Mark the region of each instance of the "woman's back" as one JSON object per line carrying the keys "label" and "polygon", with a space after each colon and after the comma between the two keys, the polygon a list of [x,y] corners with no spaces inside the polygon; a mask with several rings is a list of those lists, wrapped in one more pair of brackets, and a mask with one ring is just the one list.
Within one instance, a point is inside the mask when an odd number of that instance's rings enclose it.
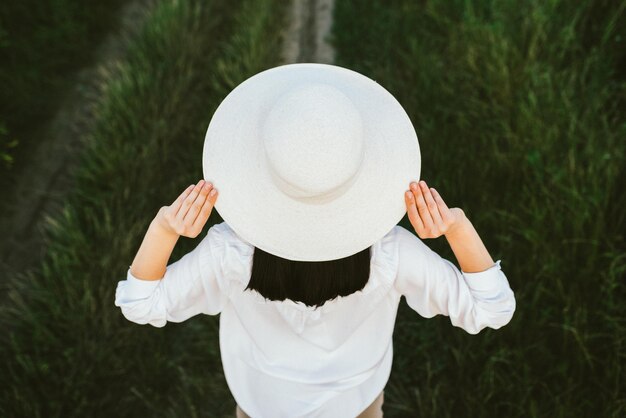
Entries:
{"label": "woman's back", "polygon": [[[394,229],[372,246],[368,280],[363,288],[346,296],[339,296],[317,307],[287,299],[280,301],[268,300],[255,290],[244,290],[250,280],[254,247],[242,240],[225,223],[216,226],[225,243],[231,243],[238,251],[228,251],[231,261],[226,263],[234,267],[227,280],[237,285],[231,294],[231,303],[224,307],[220,320],[220,346],[225,374],[232,376],[231,390],[239,405],[251,416],[290,416],[289,411],[307,416],[314,413],[318,416],[355,416],[359,413],[364,400],[372,401],[382,390],[390,374],[393,356],[392,336],[400,294],[393,287],[397,265],[397,246]],[[259,387],[272,389],[261,397]],[[255,382],[244,386],[238,382]]]}

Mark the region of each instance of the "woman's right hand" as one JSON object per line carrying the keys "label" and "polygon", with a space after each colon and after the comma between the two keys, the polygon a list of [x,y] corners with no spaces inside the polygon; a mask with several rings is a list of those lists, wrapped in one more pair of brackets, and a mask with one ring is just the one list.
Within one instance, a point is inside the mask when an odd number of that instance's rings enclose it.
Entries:
{"label": "woman's right hand", "polygon": [[465,215],[462,209],[458,208],[449,208],[438,193],[433,187],[429,189],[425,181],[421,180],[419,184],[415,182],[410,183],[410,190],[406,191],[405,198],[409,219],[419,237],[423,239],[428,238],[436,238],[442,235],[449,234],[462,224],[465,219]]}
{"label": "woman's right hand", "polygon": [[170,233],[191,238],[195,238],[199,235],[207,221],[211,213],[218,195],[217,191],[211,183],[201,180],[195,185],[191,185],[185,189],[171,205],[161,207],[155,220],[160,227]]}

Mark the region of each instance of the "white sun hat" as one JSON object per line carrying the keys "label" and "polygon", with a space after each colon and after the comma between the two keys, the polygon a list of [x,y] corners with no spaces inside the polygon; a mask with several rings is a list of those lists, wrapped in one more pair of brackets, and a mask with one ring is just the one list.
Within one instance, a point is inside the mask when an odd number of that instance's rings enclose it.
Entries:
{"label": "white sun hat", "polygon": [[364,250],[386,235],[406,214],[404,195],[411,181],[419,181],[421,158],[417,135],[408,115],[393,95],[375,81],[355,71],[335,65],[311,63],[283,65],[260,72],[244,81],[229,93],[216,110],[209,124],[203,148],[203,172],[205,180],[214,184],[219,193],[214,209],[239,237],[265,252],[294,261],[320,261],[340,259]]}

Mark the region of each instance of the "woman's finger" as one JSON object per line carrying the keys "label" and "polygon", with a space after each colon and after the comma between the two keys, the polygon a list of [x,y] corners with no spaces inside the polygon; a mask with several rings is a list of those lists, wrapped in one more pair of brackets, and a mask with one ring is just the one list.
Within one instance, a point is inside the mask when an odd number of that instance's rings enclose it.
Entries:
{"label": "woman's finger", "polygon": [[207,221],[211,213],[218,195],[217,191],[214,187],[210,192],[202,207],[200,212],[195,220],[193,224],[193,228],[196,229],[196,228],[201,230]]}
{"label": "woman's finger", "polygon": [[183,201],[181,206],[179,210],[176,214],[176,218],[178,222],[182,223],[188,211],[199,194],[202,187],[204,183],[204,180],[200,180],[194,187],[192,190]]}
{"label": "woman's finger", "polygon": [[411,223],[417,231],[421,231],[424,227],[419,215],[417,208],[415,199],[413,194],[409,189],[405,194],[405,204],[406,202],[408,216]]}
{"label": "woman's finger", "polygon": [[185,189],[170,206],[170,209],[175,216],[176,214],[180,208],[184,200],[193,189],[195,185],[193,184],[192,184]]}
{"label": "woman's finger", "polygon": [[194,202],[192,204],[187,214],[184,219],[184,223],[188,225],[193,225],[197,217],[205,203],[208,195],[212,187],[211,183],[205,182],[198,195]]}
{"label": "woman's finger", "polygon": [[428,230],[432,230],[434,223],[432,218],[429,212],[427,204],[421,191],[420,186],[412,187],[413,193],[415,198],[418,211],[420,216],[423,223],[424,229]]}
{"label": "woman's finger", "polygon": [[454,216],[449,208],[436,189],[431,188],[431,192],[439,208],[439,211],[445,224],[449,224],[450,222],[454,220]]}
{"label": "woman's finger", "polygon": [[422,181],[420,184],[423,195],[430,214],[432,218],[435,225],[439,228],[443,226],[443,221],[440,213],[439,212],[438,206],[433,197],[426,183]]}

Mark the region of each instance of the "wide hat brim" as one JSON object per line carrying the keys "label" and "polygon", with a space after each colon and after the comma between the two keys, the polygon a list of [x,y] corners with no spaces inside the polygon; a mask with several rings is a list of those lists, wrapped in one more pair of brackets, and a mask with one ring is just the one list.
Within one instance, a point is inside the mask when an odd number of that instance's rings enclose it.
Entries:
{"label": "wide hat brim", "polygon": [[[299,63],[279,66],[261,72],[247,79],[230,92],[215,111],[206,134],[203,151],[203,172],[205,180],[213,183],[220,193],[214,208],[239,237],[264,251],[283,258],[298,261],[323,261],[344,258],[368,248],[388,233],[406,214],[404,195],[411,181],[419,181],[421,158],[417,135],[408,115],[393,95],[375,81],[355,71],[335,65],[312,63]],[[294,87],[309,83],[326,83],[338,89],[352,101],[362,116],[365,151],[358,177],[344,194],[325,204],[308,204],[287,195],[277,188],[261,159],[263,148],[259,129],[268,110],[277,99]]]}

